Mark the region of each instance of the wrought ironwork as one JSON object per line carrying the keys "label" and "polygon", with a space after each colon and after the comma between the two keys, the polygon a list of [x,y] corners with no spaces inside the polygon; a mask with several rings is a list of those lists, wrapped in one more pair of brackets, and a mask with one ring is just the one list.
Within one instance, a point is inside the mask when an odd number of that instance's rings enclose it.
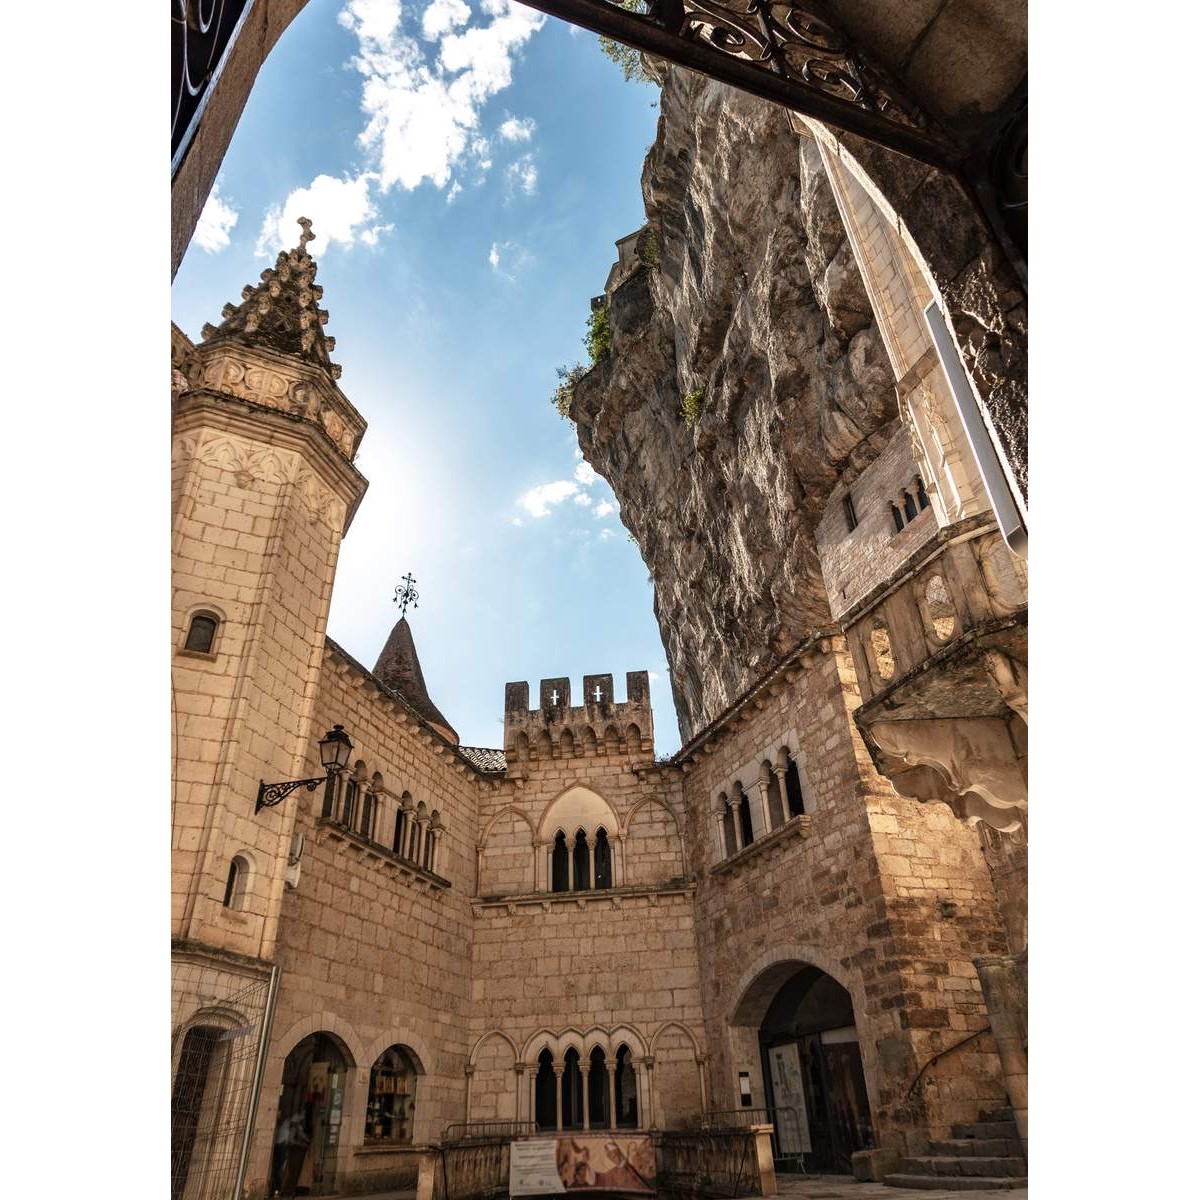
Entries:
{"label": "wrought ironwork", "polygon": [[283,782],[268,784],[261,781],[256,801],[255,812],[259,812],[263,808],[276,806],[289,796],[295,790],[302,787],[311,792],[326,781],[327,775],[316,778]]}
{"label": "wrought ironwork", "polygon": [[190,144],[208,96],[223,67],[227,53],[255,0],[171,0],[172,78],[172,178],[177,171]]}
{"label": "wrought ironwork", "polygon": [[410,603],[414,609],[419,606],[417,602],[419,594],[415,588],[415,579],[410,572],[403,577],[401,583],[396,586],[394,597],[394,602],[400,606],[402,618],[406,615],[407,608]]}
{"label": "wrought ironwork", "polygon": [[815,0],[790,3],[765,0],[650,0],[643,11],[632,11],[616,0],[521,0],[532,7],[653,55],[692,69],[909,156],[939,166],[954,166],[963,156],[951,139],[934,125],[887,74],[856,50]]}

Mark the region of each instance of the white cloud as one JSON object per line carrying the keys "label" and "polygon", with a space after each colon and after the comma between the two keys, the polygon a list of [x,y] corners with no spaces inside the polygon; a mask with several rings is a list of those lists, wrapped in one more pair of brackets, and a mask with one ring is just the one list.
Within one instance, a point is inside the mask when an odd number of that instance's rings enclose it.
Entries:
{"label": "white cloud", "polygon": [[533,159],[533,153],[523,155],[508,166],[506,172],[506,178],[509,189],[513,192],[519,190],[530,196],[534,195],[537,189],[538,171]]}
{"label": "white cloud", "polygon": [[457,197],[463,190],[462,186],[458,181],[454,181],[451,186],[447,194],[446,199],[447,204],[452,204]]}
{"label": "white cloud", "polygon": [[514,526],[519,527],[523,526],[524,522],[520,516],[513,516],[510,523]]}
{"label": "white cloud", "polygon": [[543,518],[549,515],[551,506],[559,504],[575,495],[579,489],[576,483],[566,480],[561,480],[536,486],[523,494],[517,502],[534,518]]}
{"label": "white cloud", "polygon": [[348,246],[358,240],[372,246],[391,226],[372,223],[379,214],[368,193],[372,175],[365,173],[353,179],[339,179],[323,174],[316,177],[311,185],[294,190],[281,205],[272,206],[265,214],[255,253],[263,256],[297,245],[300,232],[296,223],[298,216],[311,218],[314,238],[308,247],[310,253],[319,258],[333,241]]}
{"label": "white cloud", "polygon": [[586,487],[598,481],[600,478],[591,465],[583,461],[581,461],[576,464],[574,471],[574,477],[577,482]]}
{"label": "white cloud", "polygon": [[574,496],[574,503],[583,507],[590,507],[592,503],[592,499],[590,495],[585,492],[581,492]]}
{"label": "white cloud", "polygon": [[219,180],[214,186],[200,215],[192,239],[208,253],[218,253],[230,245],[230,232],[238,220],[238,211],[225,199],[220,194]]}
{"label": "white cloud", "polygon": [[493,243],[488,254],[488,261],[494,271],[502,278],[510,283],[514,282],[518,273],[530,265],[534,260],[532,254],[517,242],[507,241],[503,243]]}
{"label": "white cloud", "polygon": [[648,679],[651,684],[658,681],[662,678],[657,672],[651,671],[648,674]]}
{"label": "white cloud", "polygon": [[[435,0],[423,13],[422,28],[427,38],[440,41],[436,61],[429,62],[417,41],[402,32],[399,0],[350,0],[337,19],[358,38],[358,53],[351,62],[364,78],[361,106],[369,120],[358,140],[377,166],[380,189],[385,192],[397,184],[410,191],[427,179],[440,189],[449,184],[452,167],[468,152],[483,103],[512,82],[513,56],[545,22],[545,16],[512,0],[483,0],[482,11],[491,18],[489,24],[450,32],[470,19],[470,11],[461,0]],[[483,170],[491,163],[478,153]]]}
{"label": "white cloud", "polygon": [[471,16],[471,8],[461,0],[433,0],[422,16],[422,31],[427,40],[433,41],[454,29],[467,23]]}
{"label": "white cloud", "polygon": [[603,528],[599,534],[599,540],[610,540],[614,535],[612,528]]}
{"label": "white cloud", "polygon": [[597,503],[593,510],[593,516],[598,519],[608,516],[616,511],[616,505],[606,499]]}
{"label": "white cloud", "polygon": [[536,123],[532,117],[520,118],[509,117],[499,126],[498,135],[502,140],[513,142],[529,142],[536,128]]}

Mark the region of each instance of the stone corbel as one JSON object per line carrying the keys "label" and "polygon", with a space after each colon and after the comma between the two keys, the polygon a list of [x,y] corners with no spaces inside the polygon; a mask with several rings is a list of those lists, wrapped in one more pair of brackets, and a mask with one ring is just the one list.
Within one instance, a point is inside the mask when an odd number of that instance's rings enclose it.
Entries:
{"label": "stone corbel", "polygon": [[1028,685],[1027,666],[999,650],[991,649],[984,656],[985,665],[1001,696],[1008,707],[1028,724]]}
{"label": "stone corbel", "polygon": [[980,821],[1001,832],[1011,832],[1021,827],[1019,812],[1028,808],[1027,779],[1004,721],[999,718],[960,718],[877,722],[870,727],[870,736],[884,755],[881,768],[899,794],[923,802],[935,801],[945,803],[962,819],[972,825]]}

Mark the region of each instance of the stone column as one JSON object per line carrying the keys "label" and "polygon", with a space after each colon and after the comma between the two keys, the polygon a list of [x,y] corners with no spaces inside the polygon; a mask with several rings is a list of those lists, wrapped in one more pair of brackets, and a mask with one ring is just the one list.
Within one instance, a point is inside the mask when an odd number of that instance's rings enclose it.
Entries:
{"label": "stone column", "polygon": [[595,850],[596,838],[594,833],[586,837],[588,872],[588,877],[586,881],[587,890],[591,890],[595,885]]}
{"label": "stone column", "polygon": [[618,832],[610,840],[610,853],[612,858],[613,886],[617,887],[624,886],[626,879],[626,848],[624,835]]}
{"label": "stone column", "polygon": [[440,845],[443,833],[443,829],[439,827],[435,827],[433,831],[433,843],[431,851],[430,866],[430,870],[436,873],[439,865]]}
{"label": "stone column", "polygon": [[514,1117],[518,1122],[526,1120],[525,1111],[528,1099],[524,1086],[524,1079],[526,1068],[526,1064],[517,1061],[514,1066],[516,1085],[516,1100],[514,1108]]}
{"label": "stone column", "polygon": [[734,854],[744,848],[743,834],[737,793],[727,801],[727,806],[732,818],[732,822],[734,831],[735,845],[728,853]]}
{"label": "stone column", "polygon": [[707,1093],[706,1067],[708,1062],[708,1055],[696,1055],[696,1061],[698,1069],[701,1101],[701,1112],[707,1112],[709,1108],[709,1103]]}
{"label": "stone column", "polygon": [[985,1000],[1018,1133],[1027,1150],[1028,1146],[1028,1086],[1027,1041],[1028,1035],[1027,950],[1017,955],[982,957],[974,960]]}
{"label": "stone column", "polygon": [[646,1102],[644,1114],[639,1114],[643,1117],[641,1122],[645,1128],[655,1129],[653,1072],[654,1060],[653,1056],[647,1056],[642,1060],[645,1070],[645,1096]]}
{"label": "stone column", "polygon": [[583,1127],[585,1131],[590,1130],[590,1101],[589,1090],[590,1062],[581,1060],[580,1069],[582,1080],[583,1118]]}
{"label": "stone column", "polygon": [[[769,783],[771,779],[771,769],[764,763],[760,768],[759,776],[755,790],[757,794],[757,801],[762,821],[762,827],[764,834],[769,833],[774,827],[771,817],[769,799]],[[783,815],[781,804],[781,817]]]}
{"label": "stone column", "polygon": [[475,1065],[467,1064],[464,1069],[466,1078],[465,1103],[465,1119],[469,1122],[471,1118],[472,1086],[473,1076],[475,1072]]}
{"label": "stone column", "polygon": [[615,1060],[606,1058],[605,1062],[608,1078],[609,1104],[609,1128],[616,1130],[616,1078],[615,1073],[617,1064]]}
{"label": "stone column", "polygon": [[557,1064],[553,1066],[556,1084],[556,1130],[561,1133],[563,1127],[563,1078],[565,1067],[561,1064]]}

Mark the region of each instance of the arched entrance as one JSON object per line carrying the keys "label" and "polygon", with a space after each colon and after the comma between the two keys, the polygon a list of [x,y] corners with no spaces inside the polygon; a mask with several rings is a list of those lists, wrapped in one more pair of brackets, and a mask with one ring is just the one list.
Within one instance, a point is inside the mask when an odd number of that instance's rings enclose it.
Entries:
{"label": "arched entrance", "polygon": [[202,1184],[207,1158],[216,1140],[220,1099],[226,1067],[227,1045],[222,1042],[223,1028],[211,1025],[198,1025],[189,1029],[185,1035],[173,1083],[171,1109],[171,1200],[198,1194],[197,1180]]}
{"label": "arched entrance", "polygon": [[793,960],[775,964],[759,975],[747,990],[730,1021],[747,1036],[743,1043],[747,1050],[752,1029],[756,1036],[764,1102],[776,1110],[776,1153],[784,1162],[801,1154],[808,1169],[849,1172],[852,1152],[874,1146],[874,1134],[852,999],[846,988],[817,966]]}
{"label": "arched entrance", "polygon": [[778,1107],[794,1105],[807,1124],[813,1165],[829,1170],[848,1169],[852,1152],[873,1146],[873,1135],[852,1000],[845,988],[815,966],[803,966],[778,991],[761,1024],[758,1036],[763,1057],[764,1085],[771,1102]]}
{"label": "arched entrance", "polygon": [[287,1197],[301,1189],[312,1195],[329,1194],[335,1187],[337,1149],[343,1121],[345,1095],[352,1061],[349,1053],[341,1041],[329,1033],[317,1032],[300,1041],[285,1060],[273,1150],[271,1192]]}

